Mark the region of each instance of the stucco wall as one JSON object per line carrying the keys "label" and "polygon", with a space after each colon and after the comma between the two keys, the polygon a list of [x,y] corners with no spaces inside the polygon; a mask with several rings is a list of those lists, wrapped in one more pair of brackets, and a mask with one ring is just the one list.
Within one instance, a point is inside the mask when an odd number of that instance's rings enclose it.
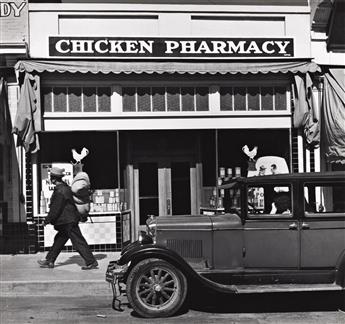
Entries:
{"label": "stucco wall", "polygon": [[29,20],[30,24],[30,55],[34,58],[49,58],[48,36],[110,36],[114,37],[121,36],[142,37],[146,36],[155,37],[193,36],[199,37],[294,37],[295,50],[294,57],[299,58],[310,58],[310,25],[309,6],[263,6],[197,5],[165,5],[135,4],[130,5],[116,4],[30,4]]}

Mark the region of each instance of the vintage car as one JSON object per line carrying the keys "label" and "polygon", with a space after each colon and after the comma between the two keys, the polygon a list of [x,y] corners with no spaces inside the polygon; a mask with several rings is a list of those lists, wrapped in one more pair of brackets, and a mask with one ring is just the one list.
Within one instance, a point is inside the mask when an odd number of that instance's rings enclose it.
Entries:
{"label": "vintage car", "polygon": [[231,179],[217,189],[224,198],[225,213],[211,215],[167,216],[150,217],[147,222],[147,231],[140,233],[139,240],[128,245],[122,252],[119,260],[110,262],[106,274],[106,280],[112,284],[114,294],[113,307],[120,307],[118,298],[125,288],[128,300],[135,312],[144,317],[166,317],[175,314],[185,302],[188,291],[192,288],[192,284],[219,292],[232,294],[260,292],[277,292],[307,290],[343,290],[345,285],[345,172],[333,172],[331,173],[312,173],[284,174]]}

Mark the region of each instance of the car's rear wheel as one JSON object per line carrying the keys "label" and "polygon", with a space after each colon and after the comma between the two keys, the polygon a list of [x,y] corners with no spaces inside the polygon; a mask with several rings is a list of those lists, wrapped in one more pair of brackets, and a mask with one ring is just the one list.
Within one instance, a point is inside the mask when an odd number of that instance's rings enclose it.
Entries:
{"label": "car's rear wheel", "polygon": [[183,273],[170,263],[160,259],[147,259],[138,263],[131,271],[127,279],[127,297],[135,312],[144,317],[168,317],[174,315],[182,306],[185,301],[187,293],[187,280]]}

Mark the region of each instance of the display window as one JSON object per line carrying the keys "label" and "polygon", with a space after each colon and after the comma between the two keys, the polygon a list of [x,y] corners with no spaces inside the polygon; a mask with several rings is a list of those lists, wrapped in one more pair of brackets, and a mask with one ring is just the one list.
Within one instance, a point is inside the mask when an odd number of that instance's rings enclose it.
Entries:
{"label": "display window", "polygon": [[[40,138],[41,144],[41,149],[39,153],[38,166],[39,180],[37,184],[39,196],[39,213],[44,214],[48,212],[50,199],[53,189],[49,179],[50,170],[52,166],[57,166],[65,169],[65,176],[63,180],[70,185],[74,176],[80,171],[86,172],[89,176],[91,184],[91,199],[90,212],[100,213],[107,212],[119,212],[127,209],[126,191],[123,187],[123,177],[118,168],[117,132],[56,132],[54,133],[43,133]],[[81,160],[77,162],[76,158]]]}

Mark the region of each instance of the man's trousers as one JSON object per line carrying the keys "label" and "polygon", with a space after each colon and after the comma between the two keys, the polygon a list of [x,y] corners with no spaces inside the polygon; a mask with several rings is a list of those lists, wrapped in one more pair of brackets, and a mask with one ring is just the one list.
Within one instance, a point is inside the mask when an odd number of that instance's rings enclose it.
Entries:
{"label": "man's trousers", "polygon": [[55,262],[55,261],[69,239],[70,239],[75,250],[77,250],[84,260],[86,265],[89,265],[96,261],[88,245],[88,244],[83,236],[77,223],[68,223],[70,224],[55,225],[54,227],[57,232],[55,236],[53,245],[50,250],[46,257],[47,261]]}

